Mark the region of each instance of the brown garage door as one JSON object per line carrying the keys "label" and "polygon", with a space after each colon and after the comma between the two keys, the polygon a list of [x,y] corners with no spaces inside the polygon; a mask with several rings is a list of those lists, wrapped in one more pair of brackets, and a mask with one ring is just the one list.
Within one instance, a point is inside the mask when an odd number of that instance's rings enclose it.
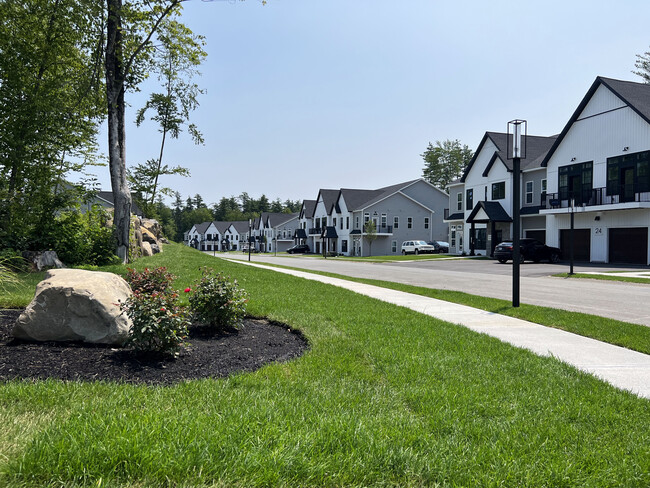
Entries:
{"label": "brown garage door", "polygon": [[535,239],[541,242],[541,243],[545,243],[546,230],[526,230],[525,233],[525,237]]}
{"label": "brown garage door", "polygon": [[609,229],[609,263],[647,264],[648,256],[648,228],[613,228]]}
{"label": "brown garage door", "polygon": [[[573,229],[574,249],[574,261],[590,261],[590,237],[591,233],[590,229]],[[562,251],[563,259],[567,260],[570,259],[570,229],[562,229],[560,232],[560,247]]]}

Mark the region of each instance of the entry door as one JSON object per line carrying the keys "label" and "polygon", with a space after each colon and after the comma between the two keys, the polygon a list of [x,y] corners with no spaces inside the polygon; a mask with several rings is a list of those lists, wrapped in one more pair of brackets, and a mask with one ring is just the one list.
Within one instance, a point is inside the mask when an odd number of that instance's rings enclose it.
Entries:
{"label": "entry door", "polygon": [[634,167],[629,167],[627,168],[622,168],[621,170],[620,179],[622,187],[621,190],[621,201],[624,202],[634,201],[635,197],[634,188]]}

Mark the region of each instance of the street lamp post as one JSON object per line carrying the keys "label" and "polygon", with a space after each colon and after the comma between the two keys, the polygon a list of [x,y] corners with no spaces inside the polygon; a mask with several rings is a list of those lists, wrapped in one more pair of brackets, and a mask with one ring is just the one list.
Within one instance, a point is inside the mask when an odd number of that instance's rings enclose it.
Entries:
{"label": "street lamp post", "polygon": [[570,202],[570,234],[569,238],[570,258],[570,270],[569,275],[574,275],[574,225],[575,203],[575,199],[571,197]]}
{"label": "street lamp post", "polygon": [[277,256],[277,238],[275,235],[273,238],[274,254],[274,256],[278,257]]}
{"label": "street lamp post", "polygon": [[252,221],[249,217],[249,224],[248,243],[248,259],[249,263],[251,259],[251,237],[252,231],[251,229],[252,225]]}
{"label": "street lamp post", "polygon": [[[512,187],[513,223],[513,271],[512,275],[513,279],[512,307],[520,307],[520,261],[521,257],[520,240],[520,191],[521,159],[526,159],[526,146],[527,124],[525,120],[516,119],[508,122],[507,141],[507,145],[510,145],[510,134],[512,128],[512,151],[508,150],[508,159],[512,159],[513,163],[513,183]],[[524,136],[522,139],[522,132]]]}

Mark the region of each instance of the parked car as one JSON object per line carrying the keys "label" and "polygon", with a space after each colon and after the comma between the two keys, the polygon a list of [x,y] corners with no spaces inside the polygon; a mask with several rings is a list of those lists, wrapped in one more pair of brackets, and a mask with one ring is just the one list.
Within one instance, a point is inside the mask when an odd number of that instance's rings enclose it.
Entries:
{"label": "parked car", "polygon": [[448,253],[449,251],[449,243],[444,241],[439,241],[436,240],[428,242],[428,244],[434,246],[436,254],[437,253]]}
{"label": "parked car", "polygon": [[434,253],[436,252],[435,247],[422,240],[416,240],[412,241],[404,241],[401,248],[402,255],[411,254]]}
{"label": "parked car", "polygon": [[[249,245],[245,244],[243,244],[242,247],[242,252],[247,253],[249,252]],[[257,253],[258,251],[252,244],[250,247],[250,252],[253,253]]]}
{"label": "parked car", "polygon": [[311,251],[308,245],[304,244],[297,244],[287,249],[286,253],[290,254],[307,253]]}
{"label": "parked car", "polygon": [[[522,238],[520,241],[520,262],[527,260],[535,262],[546,260],[552,263],[557,263],[561,258],[562,254],[559,248],[548,246],[535,239],[527,238]],[[505,263],[509,260],[513,259],[513,241],[504,241],[497,245],[495,249],[494,256],[500,263]]]}

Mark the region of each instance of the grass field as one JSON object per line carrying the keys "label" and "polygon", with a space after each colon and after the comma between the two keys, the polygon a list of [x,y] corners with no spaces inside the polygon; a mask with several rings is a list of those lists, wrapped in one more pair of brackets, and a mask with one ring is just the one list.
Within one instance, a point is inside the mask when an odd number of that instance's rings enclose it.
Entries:
{"label": "grass field", "polygon": [[270,365],[256,372],[236,375],[227,379],[194,381],[171,387],[133,386],[113,383],[9,382],[0,385],[0,486],[454,486],[645,487],[650,485],[650,402],[621,391],[552,358],[544,358],[448,323],[327,285],[220,260],[177,245],[169,245],[163,254],[138,261],[137,267],[165,265],[181,277],[175,285],[182,289],[199,276],[199,266],[214,266],[238,279],[251,295],[249,313],[283,322],[302,330],[312,347],[303,357],[289,363]]}
{"label": "grass field", "polygon": [[589,279],[609,281],[614,281],[643,284],[650,285],[650,274],[647,278],[637,277],[633,277],[617,276],[617,272],[611,272],[608,274],[598,274],[576,273],[570,275],[567,273],[562,273],[554,275],[553,276],[565,278],[580,279]]}

